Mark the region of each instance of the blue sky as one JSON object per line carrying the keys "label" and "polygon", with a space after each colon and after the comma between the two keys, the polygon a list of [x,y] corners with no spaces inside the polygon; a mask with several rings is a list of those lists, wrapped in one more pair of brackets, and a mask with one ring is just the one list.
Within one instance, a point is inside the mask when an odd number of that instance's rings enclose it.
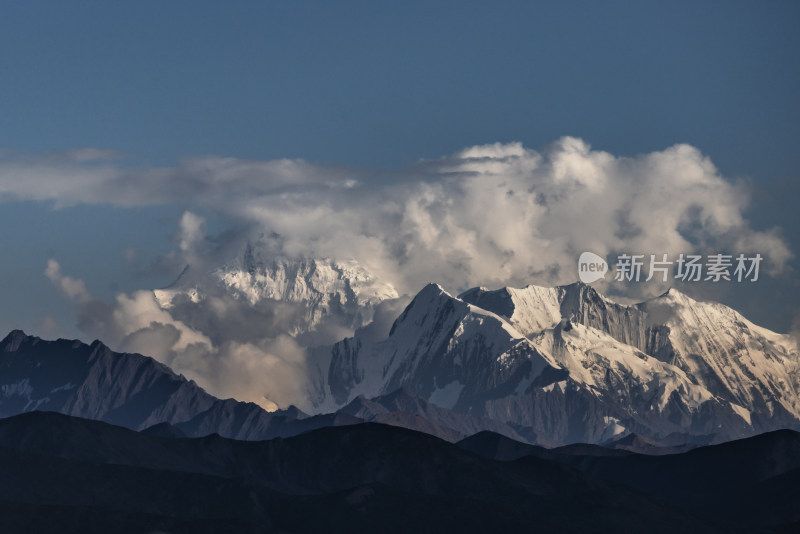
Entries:
{"label": "blue sky", "polygon": [[794,2],[230,2],[31,2],[5,4],[0,24],[3,118],[0,146],[38,152],[99,145],[121,151],[137,160],[159,164],[202,153],[265,159],[288,157],[359,166],[387,167],[448,154],[463,147],[490,142],[521,141],[527,146],[540,146],[562,135],[577,135],[614,154],[636,154],[683,142],[703,148],[727,175],[789,176],[793,169],[792,148],[800,132],[796,18],[800,9]]}
{"label": "blue sky", "polygon": [[[113,164],[117,170],[180,166],[187,158],[213,156],[262,161],[299,158],[325,169],[359,169],[370,173],[371,181],[389,183],[421,160],[435,160],[475,145],[516,142],[539,150],[565,135],[580,137],[595,149],[621,157],[661,151],[677,143],[688,143],[709,157],[728,181],[746,180],[751,186],[751,206],[744,214],[756,231],[778,227],[792,252],[800,251],[798,230],[800,110],[800,32],[795,31],[800,7],[796,2],[141,2],[30,2],[5,3],[0,9],[0,145],[3,159],[39,162],[76,148],[95,147],[118,152]],[[181,213],[188,208],[208,216],[211,233],[238,223],[216,210],[175,199],[127,207],[106,199],[53,210],[57,197],[40,195],[0,204],[0,245],[7,255],[0,266],[0,287],[4,296],[0,328],[20,326],[30,330],[47,314],[68,334],[76,334],[69,304],[42,275],[48,258],[56,257],[65,271],[83,280],[95,296],[108,299],[118,292],[165,285],[176,275],[159,259],[175,248],[174,236]],[[751,317],[777,329],[789,329],[800,295],[794,258],[778,278],[724,297]]]}

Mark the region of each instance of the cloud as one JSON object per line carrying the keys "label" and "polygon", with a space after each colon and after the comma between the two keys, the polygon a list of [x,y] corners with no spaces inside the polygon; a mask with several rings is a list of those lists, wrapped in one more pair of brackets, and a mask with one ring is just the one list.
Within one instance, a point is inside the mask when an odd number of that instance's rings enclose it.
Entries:
{"label": "cloud", "polygon": [[[185,208],[174,239],[175,250],[155,263],[151,269],[184,267],[204,273],[238,256],[247,241],[258,241],[265,253],[288,257],[309,256],[358,261],[379,279],[393,284],[401,294],[413,294],[432,280],[455,292],[480,284],[488,287],[565,284],[577,280],[577,258],[587,250],[612,260],[618,254],[731,253],[762,254],[762,273],[784,273],[792,254],[778,228],[755,229],[745,216],[751,194],[747,183],[727,180],[697,148],[683,144],[628,158],[593,149],[581,139],[565,137],[538,151],[516,143],[474,146],[437,160],[419,162],[397,172],[372,171],[317,165],[301,160],[253,161],[214,157],[189,159],[174,167],[133,169],[90,152],[35,158],[7,155],[0,157],[0,200],[50,200],[59,208],[79,204],[106,204],[124,207],[171,203]],[[93,299],[81,280],[62,275],[59,264],[51,259],[45,273],[60,291],[75,301],[79,329],[117,349],[149,354],[199,382],[216,395],[263,401],[264,397],[283,405],[302,402],[308,383],[308,351],[352,334],[351,329],[334,321],[292,338],[286,334],[302,330],[303,309],[285,302],[262,302],[254,306],[223,293],[208,295],[200,304],[178,296],[169,310],[161,309],[149,290],[118,295],[112,303]],[[639,300],[665,289],[657,283],[623,285],[599,282],[600,289],[620,295],[620,301]],[[362,333],[379,340],[403,305],[399,300],[376,310],[376,322]],[[208,234],[206,215],[230,225],[219,235]]]}
{"label": "cloud", "polygon": [[176,236],[176,240],[184,263],[195,265],[199,262],[199,255],[202,255],[205,247],[206,229],[206,219],[189,211],[185,211],[181,217],[179,223],[179,231]]}
{"label": "cloud", "polygon": [[24,158],[7,156],[0,160],[0,199],[53,200],[58,206],[91,203],[131,206],[172,203],[186,207],[177,241],[182,255],[192,263],[216,261],[200,213],[220,215],[240,233],[235,241],[258,235],[269,235],[276,254],[323,256],[358,260],[404,292],[413,292],[429,281],[437,281],[456,291],[479,283],[488,286],[565,283],[576,280],[576,257],[585,250],[604,255],[620,253],[671,254],[712,250],[763,254],[765,270],[773,274],[783,271],[792,255],[778,229],[756,230],[745,217],[750,194],[746,184],[725,179],[697,148],[683,144],[635,157],[621,157],[593,149],[581,139],[566,136],[539,152],[515,143],[470,147],[447,158],[422,162],[392,173],[316,165],[300,160],[251,161],[217,157],[195,158],[169,168],[128,169],[105,162],[86,164],[76,157]]}
{"label": "cloud", "polygon": [[[114,302],[104,308],[95,306],[81,306],[77,311],[80,328],[95,337],[102,339],[114,349],[149,355],[166,364],[176,371],[196,381],[216,396],[256,402],[266,406],[275,403],[284,407],[290,404],[305,405],[306,397],[306,349],[278,329],[257,321],[261,314],[226,314],[234,309],[231,302],[226,306],[216,302],[193,307],[191,312],[182,314],[191,324],[179,319],[181,308],[166,311],[157,304],[152,291],[141,290],[130,294],[119,294]],[[237,323],[238,318],[247,319],[245,323]]]}
{"label": "cloud", "polygon": [[205,219],[193,213],[185,211],[182,216],[179,223],[180,231],[178,235],[179,241],[179,247],[181,251],[185,253],[190,252],[196,248],[197,244],[205,238]]}
{"label": "cloud", "polygon": [[60,264],[56,261],[50,258],[44,273],[59,290],[63,294],[69,298],[80,302],[84,302],[90,300],[91,296],[82,280],[77,279],[62,275]]}
{"label": "cloud", "polygon": [[358,329],[357,335],[363,342],[378,342],[387,338],[394,322],[401,314],[411,300],[407,295],[396,299],[384,301],[376,306],[373,319],[370,323]]}
{"label": "cloud", "polygon": [[791,325],[791,330],[790,328],[789,336],[794,340],[796,349],[800,349],[800,315],[796,315],[793,319]]}
{"label": "cloud", "polygon": [[59,338],[63,336],[64,332],[56,320],[51,315],[46,315],[34,324],[36,335],[49,339]]}
{"label": "cloud", "polygon": [[[283,333],[285,326],[280,320],[272,324],[258,321],[266,315],[285,317],[262,308],[246,314],[243,304],[231,298],[226,302],[218,297],[212,306],[194,306],[192,310],[180,309],[180,304],[170,311],[162,309],[156,301],[152,291],[146,290],[118,294],[112,303],[97,299],[88,292],[83,281],[63,275],[57,262],[50,259],[46,272],[53,284],[74,302],[78,328],[92,339],[101,339],[114,350],[150,356],[198,383],[216,396],[259,403],[269,410],[294,404],[304,406],[308,398],[307,350],[291,337]],[[198,323],[190,325],[176,317],[182,310],[184,318]],[[52,320],[42,321],[42,329],[53,329]],[[212,338],[197,326],[211,333]]]}
{"label": "cloud", "polygon": [[112,152],[87,148],[40,157],[14,153],[0,153],[0,200],[11,201],[19,200],[52,201],[60,208],[83,204],[98,204],[131,207],[176,204],[230,212],[237,211],[231,201],[282,194],[300,190],[331,190],[352,188],[359,183],[363,171],[314,165],[298,159],[294,160],[253,161],[211,156],[184,160],[181,165],[173,167],[132,169],[110,159]]}

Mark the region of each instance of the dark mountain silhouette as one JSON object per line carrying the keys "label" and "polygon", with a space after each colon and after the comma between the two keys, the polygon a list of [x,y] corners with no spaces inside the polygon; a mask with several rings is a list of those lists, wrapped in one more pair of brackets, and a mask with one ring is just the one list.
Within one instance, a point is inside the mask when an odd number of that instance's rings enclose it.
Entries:
{"label": "dark mountain silhouette", "polygon": [[370,399],[360,396],[341,409],[338,413],[347,413],[369,422],[377,422],[424,432],[452,442],[485,430],[495,432],[519,440],[526,440],[512,425],[484,417],[466,415],[443,408],[427,401],[404,386],[393,392]]}
{"label": "dark mountain silhouette", "polygon": [[648,532],[727,532],[713,519],[685,511],[562,462],[529,456],[513,462],[491,461],[434,437],[405,429],[372,423],[320,429],[291,438],[257,442],[235,441],[215,435],[194,439],[158,437],[103,423],[52,413],[34,412],[0,420],[0,512],[0,530],[9,531],[46,532],[443,532],[634,532],[646,527]]}
{"label": "dark mountain silhouette", "polygon": [[590,445],[577,445],[548,449],[514,441],[504,436],[487,432],[477,434],[459,442],[458,446],[486,458],[502,460],[518,460],[514,464],[537,461],[546,458],[568,465],[606,481],[619,484],[650,496],[660,502],[676,506],[689,513],[715,518],[730,529],[756,532],[763,528],[781,532],[797,532],[800,519],[800,433],[789,430],[780,430],[745,439],[696,448],[680,454],[648,455]]}

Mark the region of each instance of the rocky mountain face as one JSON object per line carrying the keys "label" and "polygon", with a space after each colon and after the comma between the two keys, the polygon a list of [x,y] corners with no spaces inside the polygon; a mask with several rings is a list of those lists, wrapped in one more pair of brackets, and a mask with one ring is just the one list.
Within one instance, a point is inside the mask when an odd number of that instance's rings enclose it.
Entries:
{"label": "rocky mountain face", "polygon": [[319,357],[316,405],[323,410],[345,405],[360,395],[377,396],[404,387],[434,404],[462,414],[487,418],[524,428],[529,440],[552,446],[575,442],[601,443],[632,433],[655,439],[684,434],[690,439],[732,439],[777,428],[800,428],[798,354],[792,339],[761,329],[724,305],[697,302],[674,290],[648,302],[628,307],[612,302],[582,283],[559,287],[488,290],[476,287],[455,298],[436,285],[425,286],[396,321],[387,338],[379,341],[361,339],[358,335],[335,344],[329,354]]}
{"label": "rocky mountain face", "polygon": [[269,413],[256,404],[213,397],[193,382],[187,380],[151,358],[136,354],[116,353],[98,341],[90,345],[70,340],[46,341],[14,330],[0,344],[0,418],[36,411],[50,411],[114,424],[160,436],[200,437],[215,434],[234,439],[253,441],[292,436],[323,427],[344,426],[373,421],[425,432],[453,442],[482,430],[491,430],[516,439],[525,439],[510,426],[487,418],[480,419],[458,414],[431,404],[405,390],[374,399],[358,398],[338,412],[310,416],[295,407]]}
{"label": "rocky mountain face", "polygon": [[673,289],[661,296],[638,306],[648,317],[647,342],[646,349],[656,357],[680,368],[715,395],[729,399],[748,410],[753,428],[788,427],[795,425],[800,415],[800,360],[797,343],[792,337],[775,333],[754,324],[734,310],[720,304],[698,302]]}
{"label": "rocky mountain face", "polygon": [[435,404],[450,409],[475,397],[500,398],[512,392],[506,391],[508,382],[526,377],[532,380],[551,369],[545,358],[508,323],[492,313],[449,296],[441,287],[431,283],[419,293],[395,322],[387,338],[378,342],[363,339],[357,336],[338,343],[331,350],[325,387],[318,400],[320,406],[343,405],[359,395],[370,397],[406,387]]}
{"label": "rocky mountain face", "polygon": [[[543,313],[534,298],[543,293],[550,296],[557,310],[548,317],[560,321],[566,319],[601,332],[660,361],[678,368],[695,384],[732,403],[745,420],[755,428],[762,429],[796,425],[800,415],[800,359],[796,342],[789,336],[777,334],[753,324],[736,311],[718,303],[697,301],[674,289],[644,303],[628,307],[611,302],[588,285],[575,284],[556,288],[541,288],[532,286],[522,289],[505,289],[494,291],[475,289],[460,295],[467,302],[480,303],[501,315],[533,340],[547,338],[541,333],[558,330],[554,323],[534,322]],[[539,324],[546,325],[540,331],[534,327]]]}
{"label": "rocky mountain face", "polygon": [[215,433],[232,438],[253,440],[295,434],[308,429],[337,424],[330,418],[310,418],[295,407],[270,413],[253,403],[238,402],[232,399],[221,400],[207,393],[195,383],[175,374],[166,366],[148,357],[137,354],[116,353],[97,340],[90,345],[71,340],[44,341],[16,329],[0,342],[0,418],[33,411],[51,411],[73,416],[103,421],[139,431],[161,423],[169,424],[189,436],[200,436]]}
{"label": "rocky mountain face", "polygon": [[604,297],[590,286],[580,283],[549,288],[531,285],[524,288],[504,288],[491,291],[484,288],[473,288],[459,295],[460,299],[493,312],[504,318],[517,328],[521,333],[527,336],[551,329],[565,319],[605,332],[615,339],[625,344],[647,351],[647,323],[646,314],[639,308],[620,305]]}
{"label": "rocky mountain face", "polygon": [[101,420],[131,428],[138,429],[162,422],[177,422],[186,420],[211,408],[216,399],[202,390],[199,386],[175,374],[167,367],[150,358],[135,354],[123,355],[115,353],[97,340],[90,345],[68,340],[44,341],[16,329],[0,342],[0,416],[5,417],[19,413],[36,410],[58,411],[65,414]]}
{"label": "rocky mountain face", "polygon": [[[98,341],[90,345],[68,340],[44,341],[15,330],[0,345],[0,417],[41,409],[101,420],[139,430],[164,422],[190,437],[217,433],[231,438],[253,440],[292,435],[315,428],[375,421],[421,430],[453,442],[475,432],[489,430],[517,440],[549,446],[616,442],[634,433],[644,443],[697,444],[734,439],[780,428],[800,428],[800,358],[795,340],[769,331],[720,304],[696,301],[674,290],[635,306],[622,306],[583,284],[546,288],[471,289],[456,297],[432,283],[421,290],[389,328],[353,327],[356,335],[313,351],[308,364],[312,389],[308,403],[318,415],[310,417],[295,408],[270,413],[253,404],[218,399],[145,355],[115,353]],[[239,269],[222,269],[218,279],[229,294],[259,302],[291,299],[314,317],[350,317],[353,326],[369,321],[367,312],[395,294],[354,267],[346,276],[323,262],[263,263],[252,251],[244,255]],[[161,295],[161,306],[179,306],[182,299],[212,298],[198,289],[196,296],[175,289]]]}

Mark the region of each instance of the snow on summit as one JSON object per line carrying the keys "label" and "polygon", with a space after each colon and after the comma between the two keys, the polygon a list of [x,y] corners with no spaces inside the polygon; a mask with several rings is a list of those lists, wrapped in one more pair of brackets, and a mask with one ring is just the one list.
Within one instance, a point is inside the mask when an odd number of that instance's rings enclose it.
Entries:
{"label": "snow on summit", "polygon": [[[800,426],[800,362],[794,340],[753,324],[737,312],[720,304],[697,301],[674,289],[640,304],[625,306],[605,297],[588,285],[506,287],[494,290],[476,286],[455,297],[435,282],[424,286],[401,313],[397,290],[356,262],[324,258],[274,258],[256,246],[248,245],[237,257],[218,268],[200,272],[187,268],[171,287],[153,292],[161,308],[194,326],[203,307],[216,309],[215,322],[229,320],[230,329],[250,320],[250,329],[273,328],[271,335],[287,334],[310,348],[293,368],[305,377],[307,397],[293,400],[311,412],[335,411],[360,396],[371,398],[405,388],[427,401],[450,410],[529,428],[542,443],[597,442],[626,432],[657,438],[678,432],[697,436],[718,435],[730,439],[776,428]],[[385,303],[394,303],[375,325],[376,312]]]}
{"label": "snow on summit", "polygon": [[372,308],[383,301],[398,298],[398,293],[391,284],[378,280],[364,267],[353,260],[339,261],[328,258],[305,258],[291,259],[283,257],[269,258],[258,248],[248,244],[242,254],[222,267],[206,272],[196,273],[189,267],[170,287],[153,291],[160,306],[166,309],[173,307],[176,296],[186,296],[194,303],[198,303],[208,296],[222,294],[253,306],[266,301],[276,301],[302,305],[304,309],[304,322],[295,332],[315,329],[325,319],[333,316],[355,329],[372,321]]}
{"label": "snow on summit", "polygon": [[579,283],[549,288],[534,286],[493,290],[474,288],[454,298],[435,283],[424,287],[397,319],[385,341],[368,341],[356,336],[338,343],[321,363],[315,405],[329,409],[340,406],[359,395],[381,395],[403,386],[433,403],[445,403],[447,408],[529,427],[550,443],[595,442],[624,431],[660,438],[678,432],[698,436],[723,433],[728,439],[774,428],[799,426],[797,352],[787,338],[753,325],[736,312],[720,304],[698,302],[675,290],[639,305],[624,306],[607,299],[588,285]]}

